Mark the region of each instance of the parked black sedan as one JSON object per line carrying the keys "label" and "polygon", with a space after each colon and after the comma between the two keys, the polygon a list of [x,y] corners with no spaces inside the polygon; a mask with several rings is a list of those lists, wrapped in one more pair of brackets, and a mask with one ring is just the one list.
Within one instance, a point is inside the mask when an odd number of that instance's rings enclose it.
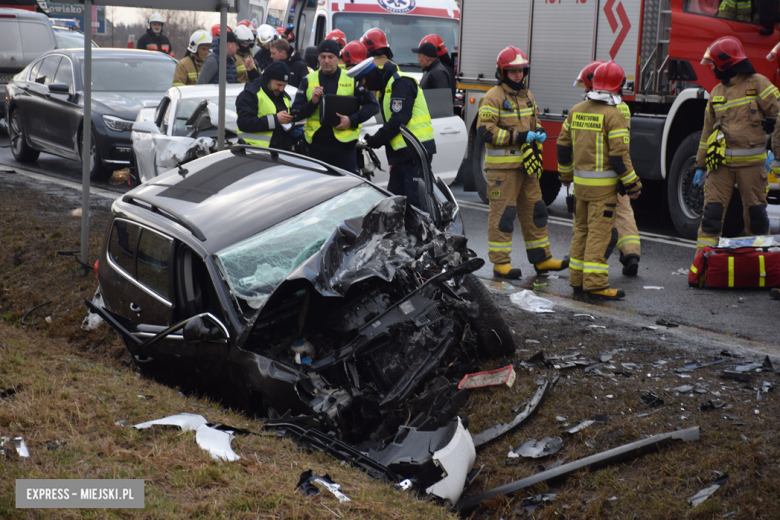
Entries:
{"label": "parked black sedan", "polygon": [[[83,50],[64,49],[52,51],[43,55],[14,77],[6,86],[6,117],[13,155],[20,162],[36,161],[41,151],[80,161],[81,138],[83,117]],[[92,49],[92,150],[91,179],[100,179],[110,175],[112,171],[129,165],[132,146],[131,129],[140,109],[157,106],[171,84],[176,61],[163,53],[128,49]]]}

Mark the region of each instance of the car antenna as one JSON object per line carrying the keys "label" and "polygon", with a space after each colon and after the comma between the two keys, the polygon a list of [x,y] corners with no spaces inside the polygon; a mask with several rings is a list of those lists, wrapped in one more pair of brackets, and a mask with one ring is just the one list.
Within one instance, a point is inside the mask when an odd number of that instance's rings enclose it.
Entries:
{"label": "car antenna", "polygon": [[184,177],[190,172],[182,166],[182,163],[178,163],[177,165],[178,169],[178,173],[183,177]]}

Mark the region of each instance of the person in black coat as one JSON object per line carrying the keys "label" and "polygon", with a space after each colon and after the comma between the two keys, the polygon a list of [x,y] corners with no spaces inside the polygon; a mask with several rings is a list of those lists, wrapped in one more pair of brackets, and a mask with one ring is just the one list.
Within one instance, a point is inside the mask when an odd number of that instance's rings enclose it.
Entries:
{"label": "person in black coat", "polygon": [[301,82],[309,73],[308,67],[300,55],[290,45],[286,40],[281,39],[272,41],[270,51],[273,62],[285,62],[290,69],[291,73],[289,83],[292,86],[298,88]]}
{"label": "person in black coat", "polygon": [[[302,126],[296,126],[288,131],[281,125],[287,125],[293,121],[293,116],[289,113],[290,97],[284,90],[290,77],[290,68],[283,62],[275,62],[267,67],[263,72],[262,76],[246,84],[243,91],[239,94],[236,100],[236,107],[238,116],[237,123],[241,138],[250,144],[255,144],[252,134],[272,133],[269,147],[290,151],[294,142],[302,134]],[[259,114],[259,100],[261,96],[272,102],[276,112]]]}
{"label": "person in black coat", "polygon": [[162,32],[164,21],[162,17],[159,13],[155,13],[148,19],[147,32],[139,38],[136,44],[136,49],[160,51],[174,57],[174,53],[169,40]]}
{"label": "person in black coat", "polygon": [[418,56],[418,62],[423,70],[423,74],[419,85],[423,90],[447,88],[451,90],[454,102],[455,94],[455,90],[449,70],[441,61],[438,56],[435,46],[432,43],[426,42],[420,45],[420,47],[412,49]]}

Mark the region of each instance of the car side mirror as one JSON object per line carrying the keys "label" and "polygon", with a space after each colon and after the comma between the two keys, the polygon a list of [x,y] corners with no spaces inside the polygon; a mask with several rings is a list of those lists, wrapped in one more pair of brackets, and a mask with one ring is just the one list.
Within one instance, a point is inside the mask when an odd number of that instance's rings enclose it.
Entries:
{"label": "car side mirror", "polygon": [[184,340],[191,343],[203,342],[207,342],[220,336],[220,329],[208,320],[200,316],[197,316],[192,319],[185,325],[183,333]]}
{"label": "car side mirror", "polygon": [[308,66],[312,69],[316,70],[318,67],[318,62],[317,47],[313,46],[307,46],[304,52],[304,59]]}
{"label": "car side mirror", "polygon": [[68,84],[64,83],[52,83],[48,85],[49,92],[57,94],[70,94],[70,88]]}

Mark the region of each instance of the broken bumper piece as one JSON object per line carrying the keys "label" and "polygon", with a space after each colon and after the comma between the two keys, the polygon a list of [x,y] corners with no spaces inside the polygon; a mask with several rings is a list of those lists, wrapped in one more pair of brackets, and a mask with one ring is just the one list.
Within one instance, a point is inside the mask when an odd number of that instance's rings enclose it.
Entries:
{"label": "broken bumper piece", "polygon": [[594,470],[612,464],[620,463],[660,449],[675,440],[690,441],[699,441],[699,426],[686,429],[657,435],[577,460],[495,488],[475,495],[467,496],[461,499],[456,506],[463,514],[468,514],[478,507],[481,503],[500,495],[507,495],[541,482],[549,482],[563,479],[575,472],[585,469]]}

